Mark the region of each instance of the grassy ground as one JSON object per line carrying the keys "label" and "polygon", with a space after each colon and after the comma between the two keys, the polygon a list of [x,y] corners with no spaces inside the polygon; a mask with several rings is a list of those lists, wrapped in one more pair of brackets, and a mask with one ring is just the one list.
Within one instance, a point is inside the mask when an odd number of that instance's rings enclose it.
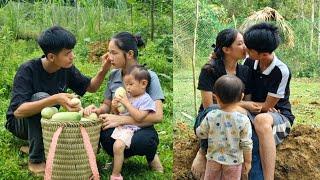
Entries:
{"label": "grassy ground", "polygon": [[[292,105],[292,109],[293,113],[296,117],[295,123],[314,124],[320,125],[320,78],[293,78],[291,81],[291,91],[290,100]],[[189,116],[194,117],[195,113],[193,95],[192,70],[180,70],[178,71],[174,71],[173,89],[174,95],[173,94],[174,99],[173,103],[174,113],[174,120],[177,122],[182,121],[189,122],[191,126],[194,122],[188,118],[186,114],[191,115]],[[200,103],[200,93],[197,89],[197,110]],[[199,74],[199,71],[196,72],[196,78]]]}

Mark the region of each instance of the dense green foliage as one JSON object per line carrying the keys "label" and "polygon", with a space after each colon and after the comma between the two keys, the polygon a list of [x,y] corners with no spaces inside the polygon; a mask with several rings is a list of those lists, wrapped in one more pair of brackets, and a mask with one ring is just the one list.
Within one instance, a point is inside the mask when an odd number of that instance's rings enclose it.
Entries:
{"label": "dense green foliage", "polygon": [[[124,177],[131,179],[139,179],[143,178],[152,179],[170,179],[172,170],[172,49],[172,2],[167,0],[157,1],[155,5],[154,14],[155,23],[154,28],[154,40],[150,41],[150,8],[149,10],[150,1],[142,1],[136,0],[126,1],[116,0],[112,1],[86,0],[79,0],[75,6],[61,3],[65,1],[54,0],[56,1],[27,1],[32,3],[17,3],[17,1],[5,1],[0,9],[0,67],[1,71],[0,88],[0,177],[6,179],[32,179],[37,178],[27,170],[27,156],[19,154],[19,149],[21,145],[27,143],[12,136],[4,127],[6,119],[5,115],[10,101],[13,79],[18,67],[24,62],[30,59],[40,57],[42,53],[35,40],[36,36],[45,29],[55,24],[59,24],[72,31],[77,36],[77,44],[74,50],[76,55],[75,64],[83,73],[89,76],[94,76],[100,66],[99,62],[89,62],[91,57],[90,52],[94,50],[93,45],[98,42],[106,42],[114,34],[121,31],[128,31],[134,33],[140,32],[142,36],[147,42],[146,47],[139,52],[139,63],[145,63],[158,74],[164,91],[166,100],[164,104],[164,117],[163,122],[155,126],[160,136],[160,142],[158,152],[165,168],[165,174],[155,173],[149,170],[146,161],[144,157],[137,157],[131,158],[124,167],[123,173]],[[103,97],[106,81],[95,94],[87,93],[81,99],[84,107],[93,103],[97,105],[103,102]],[[101,166],[107,161],[112,159],[101,150],[98,156],[98,162]],[[103,179],[108,179],[111,172],[110,169],[101,173]],[[102,55],[103,51],[102,52],[96,53]]]}

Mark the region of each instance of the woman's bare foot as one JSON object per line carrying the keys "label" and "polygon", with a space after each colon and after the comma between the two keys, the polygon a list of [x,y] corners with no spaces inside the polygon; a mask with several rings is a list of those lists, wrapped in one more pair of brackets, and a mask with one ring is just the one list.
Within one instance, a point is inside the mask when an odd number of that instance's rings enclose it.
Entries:
{"label": "woman's bare foot", "polygon": [[200,149],[199,149],[195,158],[193,161],[191,168],[192,173],[195,178],[198,179],[203,179],[205,171],[206,165],[206,160],[205,153]]}
{"label": "woman's bare foot", "polygon": [[157,172],[163,173],[164,171],[164,169],[162,165],[158,155],[156,154],[154,158],[149,164],[150,168],[153,170]]}

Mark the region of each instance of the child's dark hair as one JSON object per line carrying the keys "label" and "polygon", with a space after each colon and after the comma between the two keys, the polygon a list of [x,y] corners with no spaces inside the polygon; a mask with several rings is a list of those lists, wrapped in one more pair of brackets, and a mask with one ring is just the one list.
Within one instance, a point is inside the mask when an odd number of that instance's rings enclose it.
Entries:
{"label": "child's dark hair", "polygon": [[139,81],[143,80],[147,80],[148,82],[146,88],[147,89],[149,88],[151,80],[151,77],[149,72],[147,68],[143,65],[134,65],[130,67],[128,71],[128,75],[131,74],[135,79]]}
{"label": "child's dark hair", "polygon": [[223,75],[215,82],[214,86],[214,90],[215,94],[219,97],[222,102],[222,103],[227,104],[233,103],[241,101],[243,90],[244,92],[244,86],[242,82],[237,76],[231,75]]}
{"label": "child's dark hair", "polygon": [[260,23],[250,27],[244,34],[244,40],[245,44],[248,49],[252,49],[258,52],[259,53],[265,53],[263,52],[271,53],[279,46],[280,42],[280,37],[278,29],[275,25],[268,23]]}
{"label": "child's dark hair", "polygon": [[210,59],[209,62],[204,65],[203,69],[210,71],[213,71],[213,62],[218,60],[222,61],[224,57],[224,53],[222,49],[224,47],[230,47],[232,44],[236,39],[239,32],[235,29],[231,28],[227,29],[225,29],[219,32],[216,38],[215,44],[212,45],[213,51],[215,54],[216,58],[214,59]]}
{"label": "child's dark hair", "polygon": [[123,51],[127,53],[131,50],[134,52],[134,57],[137,61],[138,53],[138,47],[143,47],[145,44],[140,34],[132,35],[131,33],[127,32],[121,32],[112,37],[112,38],[115,42],[116,46]]}
{"label": "child's dark hair", "polygon": [[76,39],[74,35],[72,33],[65,29],[59,26],[54,26],[46,30],[38,37],[37,41],[42,50],[46,57],[49,53],[58,54],[61,50],[66,49],[73,49],[76,43]]}

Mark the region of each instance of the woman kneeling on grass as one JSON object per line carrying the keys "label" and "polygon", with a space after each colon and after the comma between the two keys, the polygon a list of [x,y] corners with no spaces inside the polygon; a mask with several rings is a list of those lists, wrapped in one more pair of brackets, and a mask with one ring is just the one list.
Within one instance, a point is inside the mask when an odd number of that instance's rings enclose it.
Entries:
{"label": "woman kneeling on grass", "polygon": [[[146,116],[140,120],[135,119],[131,116],[125,116],[113,114],[110,114],[112,106],[112,100],[115,96],[116,89],[124,86],[124,77],[130,73],[128,73],[132,66],[137,65],[138,47],[144,46],[144,43],[140,36],[135,36],[127,32],[121,32],[113,37],[109,43],[108,53],[103,57],[107,59],[115,69],[111,73],[109,77],[105,94],[105,99],[103,103],[100,107],[96,107],[93,105],[88,106],[85,110],[86,115],[93,112],[97,113],[103,121],[102,130],[100,137],[100,141],[103,148],[109,155],[114,156],[118,148],[114,148],[115,139],[111,137],[116,127],[127,125],[135,125],[142,128],[134,132],[131,141],[130,148],[124,149],[124,158],[136,155],[146,156],[149,165],[154,171],[163,172],[163,168],[156,152],[159,141],[158,135],[153,125],[162,121],[163,111],[162,103],[164,97],[158,77],[154,72],[148,71],[150,74],[150,79],[148,87],[146,91],[155,103],[155,112],[148,112]],[[120,176],[120,172],[112,174]]]}

